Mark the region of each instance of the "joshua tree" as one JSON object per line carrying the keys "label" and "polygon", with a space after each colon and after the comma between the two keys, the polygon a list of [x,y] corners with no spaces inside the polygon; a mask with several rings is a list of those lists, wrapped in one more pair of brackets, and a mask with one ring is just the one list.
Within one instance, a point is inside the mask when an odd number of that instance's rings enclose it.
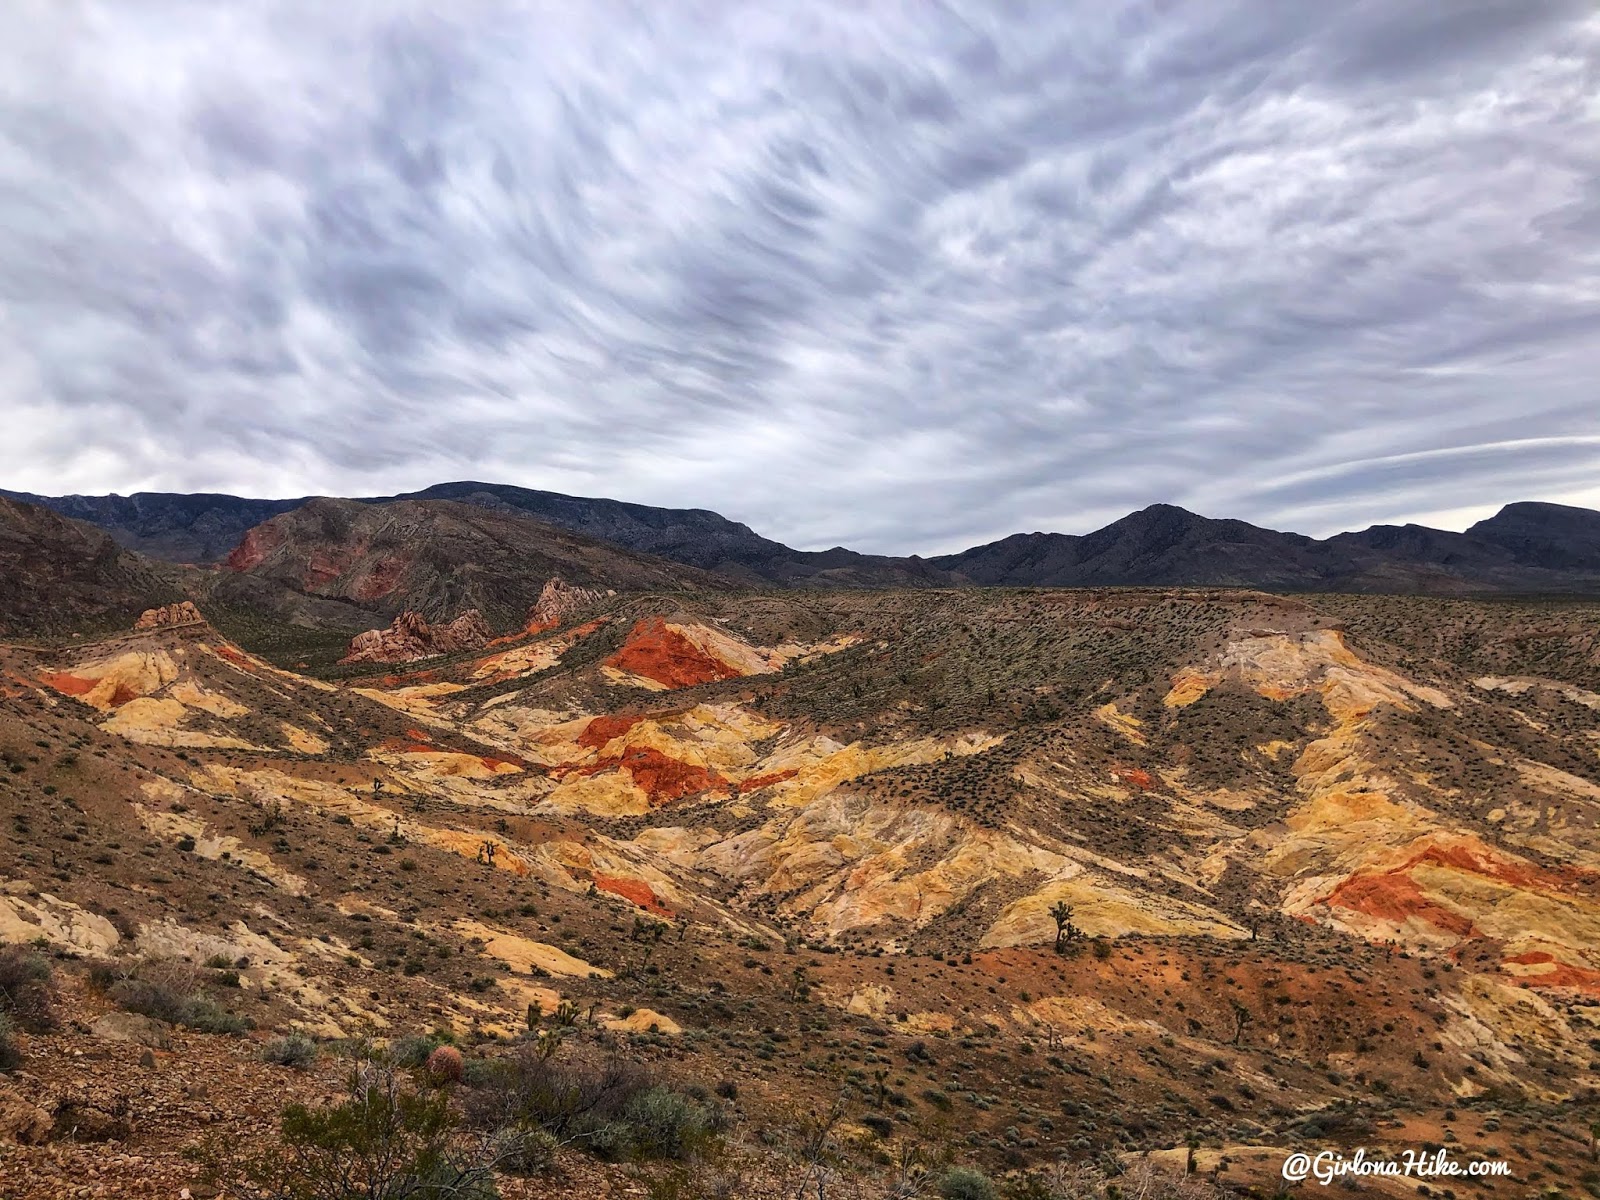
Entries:
{"label": "joshua tree", "polygon": [[1055,905],[1049,910],[1049,914],[1056,924],[1055,951],[1062,954],[1065,944],[1078,938],[1082,932],[1072,923],[1073,907],[1064,901],[1057,901]]}
{"label": "joshua tree", "polygon": [[1230,997],[1230,1002],[1235,1028],[1232,1040],[1232,1045],[1239,1045],[1245,1029],[1252,1019],[1252,1014],[1248,1008],[1237,1000]]}
{"label": "joshua tree", "polygon": [[810,986],[804,965],[798,965],[793,970],[787,988],[787,996],[792,1001],[798,1001],[806,998],[809,994]]}

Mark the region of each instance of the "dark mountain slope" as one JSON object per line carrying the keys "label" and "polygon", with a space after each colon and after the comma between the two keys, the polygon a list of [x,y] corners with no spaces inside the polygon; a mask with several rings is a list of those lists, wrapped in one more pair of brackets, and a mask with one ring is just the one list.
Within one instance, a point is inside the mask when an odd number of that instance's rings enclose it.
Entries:
{"label": "dark mountain slope", "polygon": [[[820,552],[797,551],[759,535],[745,525],[708,510],[662,508],[602,498],[587,498],[503,485],[464,481],[436,485],[416,492],[361,499],[372,504],[403,500],[450,500],[501,512],[527,515],[586,536],[758,584],[771,583],[834,587],[946,586],[952,579],[920,559],[864,555],[840,547]],[[134,495],[44,497],[0,490],[0,495],[9,495],[103,527],[122,545],[168,561],[208,563],[224,559],[248,530],[272,517],[302,507],[310,498],[265,500],[206,494],[139,493]]]}
{"label": "dark mountain slope", "polygon": [[1600,573],[1600,512],[1575,507],[1535,502],[1519,502],[1506,505],[1496,515],[1470,527],[1464,536],[1503,548],[1517,564],[1551,570],[1569,570]]}
{"label": "dark mountain slope", "polygon": [[97,624],[120,625],[131,622],[143,609],[182,598],[176,569],[150,561],[117,545],[106,533],[42,507],[0,498],[0,636],[23,636]]}
{"label": "dark mountain slope", "polygon": [[1337,585],[1359,572],[1359,563],[1330,545],[1301,535],[1262,529],[1241,521],[1208,519],[1171,505],[1153,505],[1087,535],[1025,534],[929,561],[981,584],[1050,586],[1207,584],[1299,589]]}
{"label": "dark mountain slope", "polygon": [[525,513],[558,526],[642,552],[660,556],[755,583],[774,582],[800,586],[867,587],[947,585],[953,580],[921,559],[866,555],[840,547],[818,552],[798,551],[758,534],[745,525],[704,509],[667,509],[600,498],[584,498],[511,486],[470,482],[440,484],[399,498],[456,500],[498,510]]}
{"label": "dark mountain slope", "polygon": [[[864,555],[840,547],[820,552],[797,551],[709,510],[665,508],[464,480],[361,502],[374,505],[405,501],[449,501],[505,515],[527,516],[574,533],[760,586],[774,584],[796,587],[1055,586],[1188,584],[1363,592],[1600,592],[1600,512],[1544,503],[1514,503],[1462,534],[1415,525],[1374,527],[1321,540],[1233,521],[1205,518],[1170,505],[1154,505],[1087,535],[1024,533],[954,554],[930,558]],[[306,500],[257,500],[215,495],[141,494],[129,497],[22,497],[102,526],[122,545],[175,561],[213,562],[223,558],[246,532],[264,520],[303,506]]]}
{"label": "dark mountain slope", "polygon": [[1419,526],[1379,526],[1322,540],[1259,528],[1242,521],[1209,519],[1169,505],[1154,505],[1087,535],[1023,534],[927,561],[975,583],[1000,586],[1209,585],[1321,591],[1451,593],[1480,592],[1579,592],[1600,590],[1600,514],[1556,505],[1514,504],[1462,534]]}
{"label": "dark mountain slope", "polygon": [[69,518],[84,521],[106,530],[118,544],[147,556],[171,562],[205,564],[225,557],[248,528],[304,503],[306,498],[269,500],[244,498],[220,494],[137,493],[132,495],[46,497],[0,489],[0,495],[46,507]]}
{"label": "dark mountain slope", "polygon": [[387,619],[408,608],[438,621],[475,607],[499,627],[518,626],[548,580],[557,576],[576,586],[625,590],[728,590],[733,582],[697,568],[633,552],[528,517],[450,501],[401,501],[378,503],[318,498],[249,530],[226,560],[213,592],[221,599],[248,598],[266,581],[301,596],[339,602]]}

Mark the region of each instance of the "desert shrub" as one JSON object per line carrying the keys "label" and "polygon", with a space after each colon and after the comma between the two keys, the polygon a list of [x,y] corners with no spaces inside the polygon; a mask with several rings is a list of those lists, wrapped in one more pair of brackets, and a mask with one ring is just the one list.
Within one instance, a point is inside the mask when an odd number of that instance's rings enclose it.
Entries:
{"label": "desert shrub", "polygon": [[262,1057],[266,1062],[302,1069],[308,1067],[315,1062],[318,1051],[314,1041],[302,1034],[291,1034],[271,1041],[263,1048]]}
{"label": "desert shrub", "polygon": [[939,1181],[938,1191],[943,1200],[995,1200],[995,1186],[988,1176],[978,1169],[969,1167],[956,1167],[947,1172]]}
{"label": "desert shrub", "polygon": [[9,946],[0,952],[0,1010],[9,1014],[14,1025],[32,1032],[49,1032],[58,1026],[52,964],[41,954],[25,946]]}
{"label": "desert shrub", "polygon": [[895,1122],[890,1118],[877,1113],[869,1113],[860,1117],[860,1124],[880,1138],[888,1138],[893,1134],[895,1127]]}
{"label": "desert shrub", "polygon": [[463,1104],[470,1124],[481,1129],[539,1128],[561,1142],[571,1142],[602,1158],[617,1161],[638,1158],[686,1159],[706,1147],[719,1129],[721,1113],[661,1084],[642,1068],[613,1055],[599,1062],[585,1059],[559,1060],[548,1046],[526,1045],[472,1074]]}
{"label": "desert shrub", "polygon": [[512,1175],[529,1176],[542,1174],[553,1166],[559,1143],[555,1137],[541,1128],[513,1127],[500,1132],[496,1139],[495,1161],[500,1170]]}
{"label": "desert shrub", "polygon": [[1147,1159],[1137,1159],[1125,1165],[1117,1164],[1109,1168],[1116,1173],[1114,1177],[1101,1167],[1090,1163],[1061,1162],[1010,1181],[1001,1193],[1004,1200],[1118,1200],[1122,1197],[1139,1197],[1143,1200],[1227,1200],[1233,1194],[1203,1179],[1154,1164]]}
{"label": "desert shrub", "polygon": [[388,1058],[394,1065],[407,1068],[415,1068],[422,1067],[435,1050],[449,1043],[439,1031],[428,1034],[416,1034],[404,1036],[392,1042],[389,1048]]}
{"label": "desert shrub", "polygon": [[499,1196],[494,1179],[495,1145],[482,1139],[463,1135],[444,1091],[410,1091],[394,1071],[370,1067],[352,1073],[349,1098],[338,1104],[314,1109],[297,1103],[285,1107],[281,1119],[281,1146],[212,1173],[243,1178],[268,1200],[489,1200]]}
{"label": "desert shrub", "polygon": [[110,998],[127,1010],[170,1023],[190,1027],[207,1033],[240,1034],[251,1026],[247,1020],[226,1010],[211,997],[200,990],[191,974],[164,964],[144,964],[131,976],[114,983],[107,992]]}
{"label": "desert shrub", "polygon": [[1042,1174],[1034,1173],[1020,1176],[1007,1182],[1001,1190],[1002,1200],[1064,1200],[1063,1193],[1058,1192]]}
{"label": "desert shrub", "polygon": [[706,1108],[683,1095],[658,1085],[634,1096],[623,1112],[635,1155],[646,1158],[684,1159],[691,1156],[706,1144],[712,1131],[712,1119]]}

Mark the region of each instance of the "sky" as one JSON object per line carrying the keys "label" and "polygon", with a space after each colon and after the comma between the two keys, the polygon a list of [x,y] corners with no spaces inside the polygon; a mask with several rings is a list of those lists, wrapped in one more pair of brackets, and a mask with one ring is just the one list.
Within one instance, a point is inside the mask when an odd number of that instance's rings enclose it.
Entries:
{"label": "sky", "polygon": [[46,494],[160,491],[372,495],[468,478],[722,512],[795,547],[933,554],[1032,529],[1082,533],[1154,501],[1316,535],[1408,519],[1457,529],[1515,499],[1600,505],[1600,16],[1595,4],[1506,0],[941,3],[936,0],[490,3],[6,0],[0,27],[0,486]]}

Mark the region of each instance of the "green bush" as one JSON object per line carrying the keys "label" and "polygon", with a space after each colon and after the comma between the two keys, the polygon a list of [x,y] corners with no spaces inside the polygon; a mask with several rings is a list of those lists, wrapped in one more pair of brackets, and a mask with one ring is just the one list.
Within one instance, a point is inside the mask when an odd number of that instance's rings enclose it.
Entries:
{"label": "green bush", "polygon": [[428,1035],[408,1035],[391,1042],[388,1058],[394,1065],[407,1068],[417,1068],[423,1066],[434,1051],[447,1043],[446,1039],[436,1032]]}
{"label": "green bush", "polygon": [[636,1156],[647,1158],[684,1159],[705,1145],[711,1133],[711,1120],[705,1108],[680,1094],[658,1085],[634,1096],[624,1111],[624,1120],[629,1129]]}
{"label": "green bush", "polygon": [[939,1181],[938,1190],[942,1200],[995,1200],[995,1188],[993,1182],[982,1171],[969,1167],[956,1167],[947,1172]]}
{"label": "green bush", "polygon": [[109,996],[125,1009],[160,1020],[210,1033],[227,1034],[241,1034],[251,1026],[247,1020],[225,1010],[213,999],[201,992],[186,992],[164,980],[135,977],[117,982],[110,990]]}
{"label": "green bush", "polygon": [[340,1104],[314,1109],[297,1103],[284,1108],[281,1120],[282,1144],[224,1173],[240,1176],[270,1200],[480,1200],[497,1200],[492,1149],[462,1137],[447,1094],[441,1091],[412,1092],[390,1071],[369,1069],[352,1074],[350,1097]]}
{"label": "green bush", "polygon": [[553,1166],[559,1143],[554,1136],[539,1128],[514,1127],[501,1131],[495,1151],[495,1160],[500,1170],[512,1175],[529,1176],[542,1174]]}
{"label": "green bush", "polygon": [[525,1044],[518,1051],[465,1073],[466,1093],[462,1099],[469,1123],[481,1129],[539,1128],[562,1141],[569,1141],[606,1160],[685,1159],[706,1148],[720,1128],[722,1112],[661,1084],[641,1068],[614,1056],[598,1063],[586,1060],[560,1061],[546,1049]]}
{"label": "green bush", "polygon": [[0,1011],[9,1015],[13,1025],[34,1032],[50,1032],[58,1026],[52,964],[44,956],[25,946],[10,946],[0,951]]}
{"label": "green bush", "polygon": [[867,1113],[860,1118],[860,1124],[880,1138],[887,1138],[893,1134],[895,1127],[895,1123],[892,1119],[877,1113]]}

